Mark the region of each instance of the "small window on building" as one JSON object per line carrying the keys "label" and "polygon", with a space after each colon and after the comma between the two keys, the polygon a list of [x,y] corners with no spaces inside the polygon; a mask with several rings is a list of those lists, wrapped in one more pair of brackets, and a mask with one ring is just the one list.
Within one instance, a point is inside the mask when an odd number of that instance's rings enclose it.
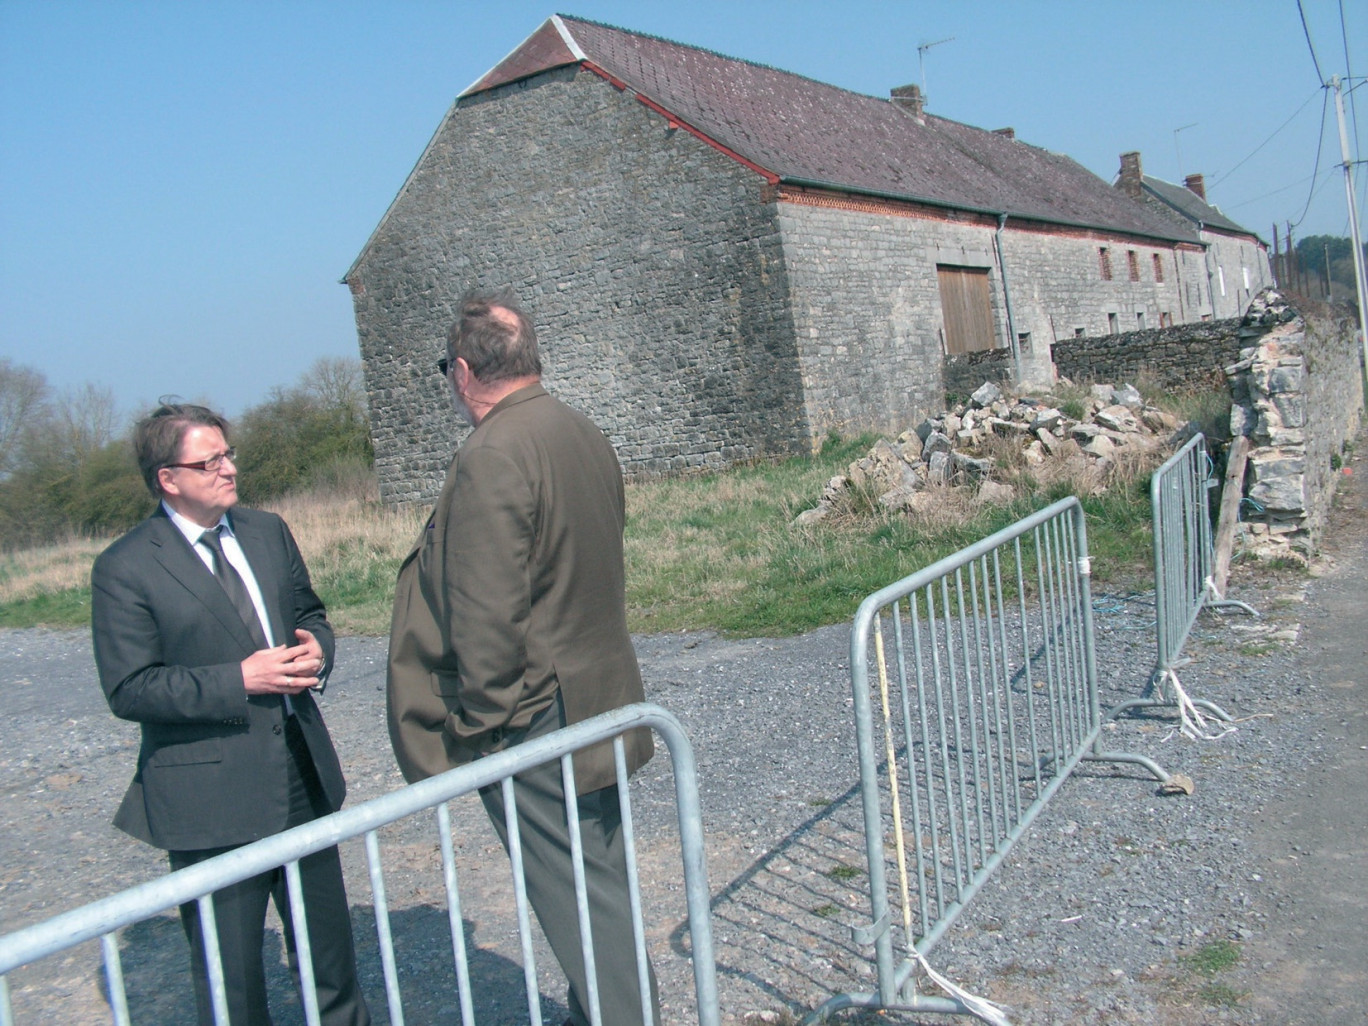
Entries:
{"label": "small window on building", "polygon": [[1102,280],[1107,281],[1113,280],[1113,275],[1109,250],[1105,247],[1100,247],[1099,250],[1100,275]]}
{"label": "small window on building", "polygon": [[1154,275],[1154,280],[1158,283],[1162,283],[1164,279],[1163,265],[1161,256],[1154,253],[1152,258]]}
{"label": "small window on building", "polygon": [[1085,327],[1079,326],[1074,326],[1074,337],[1085,337],[1086,333]]}
{"label": "small window on building", "polygon": [[1208,322],[1212,319],[1210,314],[1202,314],[1200,318],[1201,322]]}
{"label": "small window on building", "polygon": [[1127,253],[1127,257],[1129,277],[1131,281],[1139,281],[1140,277],[1138,257],[1136,251],[1130,249]]}
{"label": "small window on building", "polygon": [[1018,351],[1021,353],[1031,353],[1031,332],[1025,332],[1023,333],[1018,333],[1017,339],[1018,341]]}
{"label": "small window on building", "polygon": [[1249,270],[1247,267],[1242,267],[1243,282],[1246,292],[1250,291],[1251,286]]}
{"label": "small window on building", "polygon": [[1226,286],[1223,268],[1218,267],[1218,277],[1221,297],[1226,297]]}
{"label": "small window on building", "polygon": [[1108,313],[1108,325],[1109,333],[1113,335],[1119,334],[1119,319],[1117,313]]}
{"label": "small window on building", "polygon": [[1146,328],[1146,319],[1144,311],[1139,311],[1136,313],[1137,323],[1137,330],[1143,330]]}
{"label": "small window on building", "polygon": [[1160,321],[1159,319],[1160,328],[1168,328],[1173,326],[1171,313],[1167,311],[1160,312]]}

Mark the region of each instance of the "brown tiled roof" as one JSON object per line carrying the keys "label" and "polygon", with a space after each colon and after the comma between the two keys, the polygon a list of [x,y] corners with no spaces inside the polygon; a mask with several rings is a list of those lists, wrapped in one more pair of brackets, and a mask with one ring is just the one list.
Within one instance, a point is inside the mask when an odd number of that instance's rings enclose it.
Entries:
{"label": "brown tiled roof", "polygon": [[587,61],[707,139],[786,182],[924,202],[964,210],[989,212],[1052,223],[1104,229],[1175,241],[1196,241],[1195,232],[1120,193],[1071,159],[998,134],[927,114],[922,121],[889,99],[866,96],[766,66],[568,16],[549,19],[517,49],[461,95],[465,96],[566,64]]}
{"label": "brown tiled roof", "polygon": [[1143,176],[1142,181],[1144,189],[1161,202],[1183,217],[1195,223],[1200,223],[1206,227],[1226,232],[1247,235],[1254,237],[1254,233],[1231,220],[1216,207],[1209,204],[1184,186],[1171,183],[1149,176]]}

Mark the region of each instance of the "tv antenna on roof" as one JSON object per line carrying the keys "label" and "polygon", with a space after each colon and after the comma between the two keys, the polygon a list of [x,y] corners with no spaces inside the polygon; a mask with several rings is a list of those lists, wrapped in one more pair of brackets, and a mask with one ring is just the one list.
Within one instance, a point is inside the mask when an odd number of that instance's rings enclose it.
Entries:
{"label": "tv antenna on roof", "polygon": [[933,47],[952,41],[957,37],[948,37],[937,41],[921,44],[917,47],[922,94],[924,103],[927,94],[924,64],[924,60],[926,52]]}

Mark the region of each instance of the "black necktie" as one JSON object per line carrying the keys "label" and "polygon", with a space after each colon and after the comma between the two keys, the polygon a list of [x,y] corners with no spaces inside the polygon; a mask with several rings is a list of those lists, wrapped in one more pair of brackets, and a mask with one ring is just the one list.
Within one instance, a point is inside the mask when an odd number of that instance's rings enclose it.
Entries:
{"label": "black necktie", "polygon": [[214,529],[205,531],[198,540],[211,550],[213,560],[213,572],[240,615],[259,649],[269,647],[260,619],[243,579],[226,557],[222,547],[220,534],[223,524]]}

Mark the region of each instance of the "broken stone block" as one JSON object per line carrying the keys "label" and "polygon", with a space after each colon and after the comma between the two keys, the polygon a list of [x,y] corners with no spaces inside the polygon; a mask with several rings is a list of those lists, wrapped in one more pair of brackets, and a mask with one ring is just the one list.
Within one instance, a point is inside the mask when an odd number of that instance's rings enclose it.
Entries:
{"label": "broken stone block", "polygon": [[1139,423],[1136,418],[1128,408],[1119,404],[1104,408],[1097,413],[1095,419],[1096,423],[1104,428],[1123,433],[1140,431]]}
{"label": "broken stone block", "polygon": [[1099,459],[1110,459],[1114,454],[1117,448],[1114,442],[1107,435],[1099,433],[1082,445],[1082,451],[1092,457]]}
{"label": "broken stone block", "polygon": [[1250,459],[1256,481],[1249,491],[1249,498],[1268,510],[1297,513],[1304,511],[1306,507],[1305,486],[1305,464],[1302,458],[1273,456],[1269,459],[1258,454]]}
{"label": "broken stone block", "polygon": [[983,504],[1003,505],[1013,501],[1016,497],[1014,489],[1010,486],[1003,483],[989,480],[984,480],[979,486],[975,499],[976,503]]}
{"label": "broken stone block", "polygon": [[886,440],[881,439],[866,456],[852,463],[848,469],[848,475],[854,487],[867,489],[879,494],[915,481],[915,476],[910,465],[902,458],[899,450]]}
{"label": "broken stone block", "polygon": [[1140,422],[1151,431],[1157,433],[1170,433],[1179,427],[1177,418],[1163,411],[1156,409],[1144,409],[1140,415]]}
{"label": "broken stone block", "polygon": [[974,407],[979,408],[988,407],[1002,398],[1002,392],[1000,388],[990,381],[986,381],[970,396],[970,404]]}
{"label": "broken stone block", "polygon": [[902,433],[898,438],[898,449],[902,458],[909,463],[920,461],[924,447],[924,443],[921,437],[914,431],[908,431]]}
{"label": "broken stone block", "polygon": [[1280,416],[1284,426],[1291,428],[1299,428],[1305,426],[1305,394],[1297,391],[1296,393],[1276,394],[1272,395],[1272,401]]}
{"label": "broken stone block", "polygon": [[[955,414],[951,413],[946,415],[940,429],[942,433],[949,437],[954,437],[960,430],[966,426],[962,418]],[[973,427],[972,423],[968,426]]]}
{"label": "broken stone block", "polygon": [[935,450],[931,452],[927,461],[928,472],[927,479],[930,483],[937,484],[947,483],[951,464],[951,458],[947,440],[947,448]]}
{"label": "broken stone block", "polygon": [[906,508],[912,496],[916,493],[916,489],[909,487],[900,487],[880,495],[877,500],[880,506],[892,510],[900,510]]}
{"label": "broken stone block", "polygon": [[1137,389],[1132,384],[1126,384],[1113,390],[1113,403],[1124,406],[1134,411],[1140,410],[1144,405],[1144,401]]}
{"label": "broken stone block", "polygon": [[938,431],[933,431],[924,441],[923,458],[929,462],[930,457],[937,454],[949,453],[953,447],[950,438]]}
{"label": "broken stone block", "polygon": [[1044,464],[1047,458],[1047,453],[1041,441],[1038,438],[1023,449],[1023,455],[1028,465],[1033,466],[1040,466]]}
{"label": "broken stone block", "polygon": [[1095,384],[1090,387],[1090,392],[1092,399],[1104,405],[1109,405],[1113,402],[1114,388],[1111,384]]}
{"label": "broken stone block", "polygon": [[1030,422],[1032,431],[1051,430],[1059,424],[1064,415],[1058,409],[1050,407],[1035,412]]}
{"label": "broken stone block", "polygon": [[991,472],[994,464],[991,460],[981,459],[968,456],[962,453],[956,452],[951,455],[951,464],[953,472],[957,474],[961,473],[972,479],[986,478]]}
{"label": "broken stone block", "polygon": [[827,517],[831,512],[830,504],[820,503],[815,507],[804,511],[798,514],[792,522],[792,526],[799,527],[805,527],[815,525]]}
{"label": "broken stone block", "polygon": [[1003,437],[1023,437],[1031,430],[1026,423],[994,417],[988,422],[993,433]]}

